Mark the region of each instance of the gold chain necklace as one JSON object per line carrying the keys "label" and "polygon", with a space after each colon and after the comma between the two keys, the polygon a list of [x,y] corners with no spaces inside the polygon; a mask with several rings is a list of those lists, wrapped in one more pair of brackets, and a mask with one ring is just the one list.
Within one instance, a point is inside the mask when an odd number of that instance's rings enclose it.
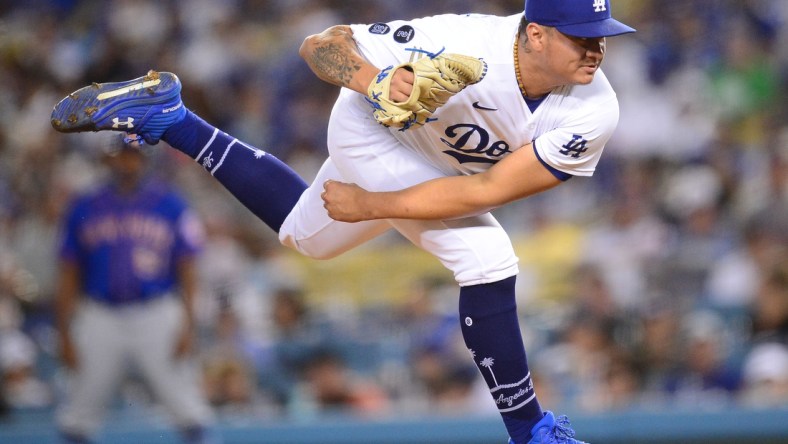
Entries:
{"label": "gold chain necklace", "polygon": [[514,65],[517,83],[520,90],[522,96],[526,99],[528,99],[528,95],[525,87],[522,82],[519,64],[519,39],[520,37],[518,32],[514,44],[513,52],[514,58]]}

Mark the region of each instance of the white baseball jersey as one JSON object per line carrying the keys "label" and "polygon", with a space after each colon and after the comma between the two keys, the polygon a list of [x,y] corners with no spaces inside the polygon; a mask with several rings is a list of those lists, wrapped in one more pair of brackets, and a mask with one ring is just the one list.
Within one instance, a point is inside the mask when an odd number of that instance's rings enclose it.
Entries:
{"label": "white baseball jersey", "polygon": [[532,112],[521,96],[514,69],[513,49],[521,14],[504,17],[472,14],[468,15],[442,15],[406,21],[352,26],[354,37],[364,55],[378,68],[395,66],[412,58],[447,52],[479,57],[487,63],[488,72],[482,81],[465,89],[450,100],[433,115],[437,120],[419,128],[402,131],[393,129],[392,133],[406,145],[416,150],[445,172],[471,174],[485,170],[503,157],[534,140],[539,158],[552,168],[570,175],[590,176],[596,167],[605,144],[612,135],[618,120],[618,106],[615,94],[603,73],[598,71],[590,85],[561,87],[554,91]]}
{"label": "white baseball jersey", "polygon": [[364,96],[348,89],[342,89],[332,111],[328,129],[328,146],[330,157],[284,222],[279,233],[281,242],[307,256],[324,259],[336,256],[392,228],[439,259],[452,272],[461,287],[498,281],[518,273],[517,258],[508,235],[490,213],[460,219],[439,221],[409,220],[374,220],[352,224],[334,221],[327,215],[320,196],[325,181],[329,179],[357,184],[370,191],[400,190],[428,180],[452,175],[477,173],[485,170],[507,155],[533,141],[540,160],[559,178],[593,174],[603,148],[615,128],[619,116],[615,94],[600,70],[589,85],[564,87],[554,90],[532,111],[521,95],[515,75],[513,49],[520,18],[520,14],[507,17],[472,15],[444,15],[405,21],[351,26],[360,49],[370,62],[381,69],[423,56],[446,52],[475,56],[484,59],[488,66],[485,78],[454,96],[431,117],[438,119],[404,131],[378,125]]}

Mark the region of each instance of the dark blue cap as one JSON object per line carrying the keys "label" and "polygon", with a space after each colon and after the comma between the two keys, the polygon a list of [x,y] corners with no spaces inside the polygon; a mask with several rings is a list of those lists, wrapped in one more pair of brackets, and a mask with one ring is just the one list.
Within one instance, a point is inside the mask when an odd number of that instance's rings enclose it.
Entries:
{"label": "dark blue cap", "polygon": [[636,30],[612,18],[610,0],[525,0],[525,16],[528,21],[547,26],[554,27],[564,34],[577,37],[592,38],[612,36],[635,32]]}

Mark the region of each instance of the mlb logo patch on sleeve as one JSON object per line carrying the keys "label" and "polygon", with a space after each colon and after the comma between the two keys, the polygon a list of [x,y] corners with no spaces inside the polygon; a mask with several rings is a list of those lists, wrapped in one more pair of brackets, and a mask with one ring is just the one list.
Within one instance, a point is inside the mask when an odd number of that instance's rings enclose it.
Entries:
{"label": "mlb logo patch on sleeve", "polygon": [[409,42],[414,38],[415,32],[414,27],[407,25],[403,25],[395,31],[394,36],[394,40],[400,43],[405,43]]}
{"label": "mlb logo patch on sleeve", "polygon": [[384,35],[390,32],[390,28],[387,24],[383,23],[374,23],[369,27],[368,31],[372,34]]}

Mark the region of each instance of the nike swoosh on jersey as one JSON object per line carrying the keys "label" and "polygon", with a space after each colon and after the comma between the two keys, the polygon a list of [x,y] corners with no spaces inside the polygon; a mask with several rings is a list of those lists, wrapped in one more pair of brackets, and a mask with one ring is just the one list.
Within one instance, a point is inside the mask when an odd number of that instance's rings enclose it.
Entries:
{"label": "nike swoosh on jersey", "polygon": [[477,101],[472,104],[473,108],[486,111],[497,111],[497,108],[491,108],[483,106],[479,104],[479,101]]}

